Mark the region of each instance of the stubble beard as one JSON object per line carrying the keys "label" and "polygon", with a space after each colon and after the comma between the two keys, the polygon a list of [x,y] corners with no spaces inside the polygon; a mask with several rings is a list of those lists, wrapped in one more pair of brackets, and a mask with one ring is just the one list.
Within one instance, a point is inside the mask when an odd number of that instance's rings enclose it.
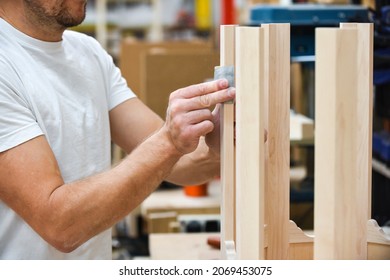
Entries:
{"label": "stubble beard", "polygon": [[46,26],[47,28],[51,27],[57,29],[65,29],[76,26],[80,24],[84,21],[86,14],[86,0],[83,8],[83,13],[79,16],[72,14],[70,10],[62,5],[56,9],[52,9],[50,10],[46,9],[40,4],[33,0],[24,0],[25,4],[28,9],[28,13],[38,21],[42,26]]}

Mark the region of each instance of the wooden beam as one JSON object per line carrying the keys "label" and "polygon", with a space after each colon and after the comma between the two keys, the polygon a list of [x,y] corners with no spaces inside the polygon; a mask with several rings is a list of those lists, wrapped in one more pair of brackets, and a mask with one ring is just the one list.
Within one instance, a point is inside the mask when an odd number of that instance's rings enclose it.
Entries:
{"label": "wooden beam", "polygon": [[367,237],[368,191],[371,168],[370,164],[371,134],[369,121],[372,114],[367,106],[371,106],[369,84],[372,80],[369,62],[372,55],[370,44],[372,34],[367,26],[371,24],[364,24],[360,27],[346,26],[340,29],[328,28],[317,28],[316,33],[316,99],[315,162],[315,236],[314,255],[315,259],[367,259]]}
{"label": "wooden beam", "polygon": [[238,27],[236,31],[236,132],[236,213],[237,217],[236,222],[236,237],[237,259],[264,259],[264,184],[265,180],[264,159],[264,97],[264,86],[262,83],[264,79],[264,48],[262,43],[264,39],[264,29],[257,27]]}
{"label": "wooden beam", "polygon": [[265,199],[266,206],[265,211],[265,223],[268,229],[268,238],[267,259],[288,259],[289,233],[288,235],[289,221],[289,207],[290,173],[289,169],[290,161],[290,71],[290,24],[265,24],[261,26],[264,28],[265,34],[264,42],[265,46],[265,64],[266,70],[263,82],[266,88],[265,92],[268,108],[265,118],[265,127],[268,132],[268,139],[266,145],[266,164],[265,168],[266,176]]}
{"label": "wooden beam", "polygon": [[360,153],[359,162],[360,167],[362,170],[358,179],[360,181],[359,186],[368,190],[363,190],[364,192],[368,191],[367,200],[368,198],[367,215],[367,220],[371,219],[371,202],[372,180],[372,149],[369,147],[372,147],[373,115],[373,24],[341,23],[340,28],[350,28],[358,30],[358,40],[359,44],[357,56],[358,64],[357,74],[359,83],[357,88],[359,101],[358,104],[358,110],[362,116],[362,123],[360,123],[358,128],[359,130],[358,146],[365,147],[365,150]]}
{"label": "wooden beam", "polygon": [[[233,254],[227,254],[227,250],[234,251],[233,249],[235,240],[235,159],[234,136],[234,105],[231,101],[230,103],[226,103],[221,106],[221,178],[222,190],[221,213],[221,248],[222,258],[225,259]],[[221,26],[220,37],[220,66],[235,66],[235,25],[226,25]],[[226,243],[227,241],[230,245],[226,249]]]}

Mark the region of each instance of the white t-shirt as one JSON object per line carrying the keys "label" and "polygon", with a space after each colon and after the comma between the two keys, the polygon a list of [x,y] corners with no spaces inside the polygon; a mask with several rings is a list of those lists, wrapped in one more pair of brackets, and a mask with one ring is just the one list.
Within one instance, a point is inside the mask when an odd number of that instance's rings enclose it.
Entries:
{"label": "white t-shirt", "polygon": [[[61,42],[50,43],[34,39],[17,30],[0,18],[0,152],[10,149],[40,135],[45,135],[58,162],[63,179],[68,183],[107,170],[110,166],[110,153],[111,145],[109,121],[109,111],[122,102],[135,96],[128,87],[119,70],[114,64],[112,59],[94,39],[83,34],[70,31],[66,31]],[[0,259],[111,259],[111,231],[107,230],[87,242],[71,253],[65,254],[60,252],[46,242],[35,232],[12,210],[0,200]]]}

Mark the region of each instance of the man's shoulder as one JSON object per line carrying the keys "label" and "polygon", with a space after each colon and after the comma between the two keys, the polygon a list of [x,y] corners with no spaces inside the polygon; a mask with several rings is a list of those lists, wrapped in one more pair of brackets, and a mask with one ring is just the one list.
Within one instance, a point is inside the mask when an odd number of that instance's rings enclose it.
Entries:
{"label": "man's shoulder", "polygon": [[15,70],[15,65],[13,62],[12,55],[11,57],[10,53],[5,50],[1,48],[0,51],[0,73],[3,73],[0,75],[2,79],[1,80],[5,79],[6,80],[10,78],[11,77],[17,78],[18,75],[17,74]]}
{"label": "man's shoulder", "polygon": [[21,55],[18,48],[17,49],[15,41],[10,38],[11,37],[6,36],[0,32],[0,70],[1,76],[8,75],[15,72],[16,65],[17,65],[16,61],[20,60]]}

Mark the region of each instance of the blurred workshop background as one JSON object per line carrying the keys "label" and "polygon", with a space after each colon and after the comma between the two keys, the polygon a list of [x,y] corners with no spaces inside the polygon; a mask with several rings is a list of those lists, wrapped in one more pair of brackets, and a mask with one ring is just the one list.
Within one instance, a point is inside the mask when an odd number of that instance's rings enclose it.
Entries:
{"label": "blurred workshop background", "polygon": [[[296,0],[138,0],[89,0],[86,21],[73,29],[95,37],[113,57],[115,62],[120,68],[130,87],[144,102],[164,119],[169,93],[181,87],[213,79],[214,67],[219,65],[219,29],[222,24],[257,25],[264,23],[291,22],[291,168],[290,217],[304,230],[313,231],[314,171],[314,28],[322,26],[338,26],[340,22],[373,22],[375,31],[374,82],[375,89],[374,116],[372,216],[384,227],[390,219],[390,187],[390,100],[389,96],[390,74],[389,38],[390,30],[390,1],[358,0],[322,0],[314,1]],[[208,259],[219,258],[219,251],[208,243],[211,237],[218,237],[220,229],[220,178],[214,180],[202,186],[176,186],[165,182],[132,213],[113,228],[113,250],[115,259]],[[113,166],[124,157],[123,151],[113,145]]]}

